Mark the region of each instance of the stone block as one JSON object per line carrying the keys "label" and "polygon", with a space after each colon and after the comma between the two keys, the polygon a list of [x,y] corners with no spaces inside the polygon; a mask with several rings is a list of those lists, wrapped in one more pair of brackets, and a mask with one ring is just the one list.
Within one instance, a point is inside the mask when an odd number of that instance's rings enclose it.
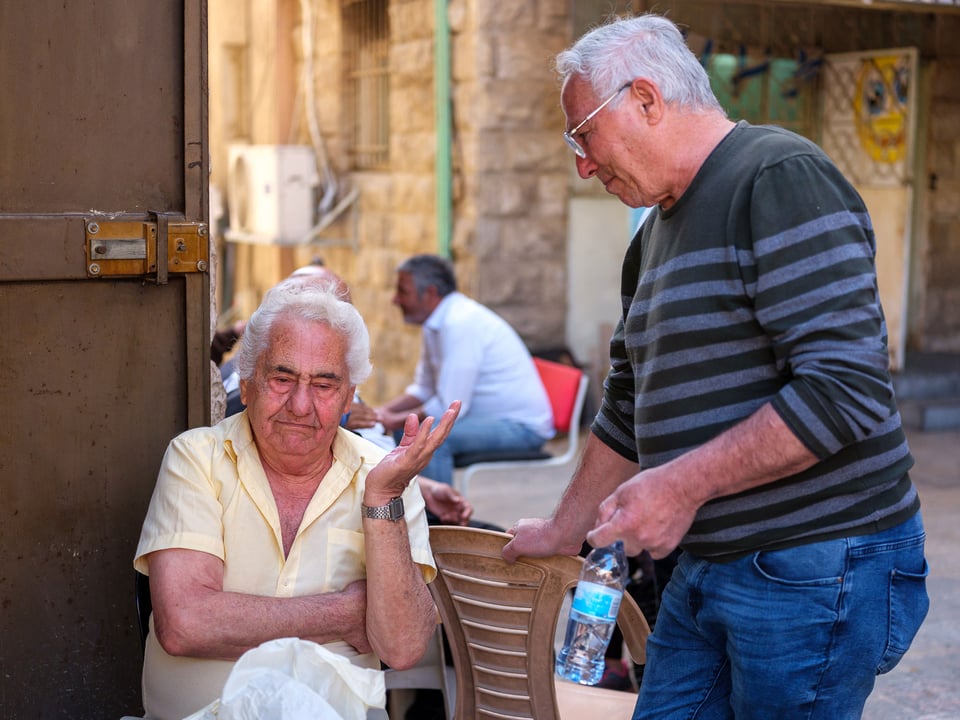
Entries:
{"label": "stone block", "polygon": [[526,129],[548,127],[558,127],[562,130],[564,119],[559,107],[559,92],[552,77],[545,74],[535,79],[507,79],[503,78],[482,80],[478,84],[475,92],[476,100],[476,125],[482,129],[505,132],[515,129]]}
{"label": "stone block", "polygon": [[527,217],[517,218],[504,224],[500,237],[499,255],[505,259],[522,263],[527,261],[548,262],[553,258],[565,255],[566,237],[566,218],[562,216],[547,218],[539,218]]}
{"label": "stone block", "polygon": [[432,87],[434,55],[432,38],[414,38],[401,43],[394,43],[390,49],[390,64],[391,82],[406,87],[404,80],[412,80],[414,84],[421,83]]}
{"label": "stone block", "polygon": [[432,130],[424,132],[413,132],[391,135],[391,143],[390,154],[392,167],[410,172],[433,173],[435,169],[436,134]]}
{"label": "stone block", "polygon": [[545,217],[558,217],[566,218],[569,198],[569,188],[566,171],[559,170],[544,173],[538,177],[536,210],[537,215]]}
{"label": "stone block", "polygon": [[503,78],[528,78],[533,79],[550,77],[552,73],[551,67],[555,55],[563,46],[562,42],[558,42],[555,49],[549,38],[521,31],[499,33],[494,39],[495,55],[495,76]]}
{"label": "stone block", "polygon": [[434,28],[433,3],[422,0],[415,0],[411,2],[398,2],[398,0],[391,0],[389,7],[390,33],[392,41],[399,42],[405,42],[412,39],[423,39],[432,40]]}
{"label": "stone block", "polygon": [[363,213],[382,212],[389,210],[389,201],[393,181],[390,175],[386,173],[365,173],[354,177],[360,189],[361,207]]}
{"label": "stone block", "polygon": [[525,215],[536,197],[536,177],[531,174],[509,173],[489,173],[483,175],[480,181],[478,192],[478,211],[481,215],[506,216],[520,216]]}
{"label": "stone block", "polygon": [[392,136],[414,132],[433,132],[435,127],[434,108],[434,91],[432,86],[421,84],[410,84],[403,86],[391,87],[390,113],[390,131]]}
{"label": "stone block", "polygon": [[451,79],[456,82],[461,82],[492,76],[495,68],[493,43],[488,38],[471,32],[451,36]]}
{"label": "stone block", "polygon": [[478,0],[474,5],[476,28],[484,29],[507,28],[515,31],[522,28],[533,29],[537,24],[537,7],[539,3],[528,0],[514,0],[510,2],[497,2]]}
{"label": "stone block", "polygon": [[474,243],[470,249],[478,260],[482,262],[498,254],[500,247],[500,241],[503,227],[506,221],[482,215],[477,221],[473,236]]}

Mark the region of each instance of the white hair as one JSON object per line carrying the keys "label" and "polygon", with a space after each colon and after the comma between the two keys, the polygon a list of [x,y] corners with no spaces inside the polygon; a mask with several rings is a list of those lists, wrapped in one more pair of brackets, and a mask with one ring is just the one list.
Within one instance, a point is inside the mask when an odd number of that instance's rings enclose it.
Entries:
{"label": "white hair", "polygon": [[659,88],[665,102],[693,111],[716,110],[725,112],[711,89],[707,73],[688,46],[676,25],[664,17],[654,14],[647,14],[629,18],[617,18],[586,33],[571,47],[558,54],[554,64],[563,82],[575,75],[586,78],[598,97],[605,97],[635,78],[645,78],[654,82]]}
{"label": "white hair", "polygon": [[254,375],[258,359],[267,351],[272,328],[280,318],[291,317],[327,324],[345,338],[347,346],[346,359],[350,384],[359,385],[369,378],[372,371],[369,334],[360,314],[353,305],[343,300],[337,282],[304,282],[304,278],[288,278],[268,291],[261,304],[248,321],[242,336],[237,356],[237,370],[241,379],[250,380]]}

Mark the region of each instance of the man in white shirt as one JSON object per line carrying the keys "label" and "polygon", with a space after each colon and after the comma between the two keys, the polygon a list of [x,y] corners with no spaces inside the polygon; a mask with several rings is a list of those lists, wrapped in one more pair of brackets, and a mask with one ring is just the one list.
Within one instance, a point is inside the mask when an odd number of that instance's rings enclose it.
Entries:
{"label": "man in white shirt", "polygon": [[452,483],[455,456],[463,453],[538,450],[554,433],[551,406],[530,354],[520,337],[508,324],[491,310],[458,292],[452,263],[436,255],[418,255],[408,259],[398,267],[397,288],[393,301],[402,311],[405,322],[423,326],[421,353],[413,382],[401,395],[378,408],[378,416],[387,430],[400,430],[407,415],[413,411],[420,417],[432,415],[455,399],[462,402],[461,412],[450,434],[421,475],[446,483]]}

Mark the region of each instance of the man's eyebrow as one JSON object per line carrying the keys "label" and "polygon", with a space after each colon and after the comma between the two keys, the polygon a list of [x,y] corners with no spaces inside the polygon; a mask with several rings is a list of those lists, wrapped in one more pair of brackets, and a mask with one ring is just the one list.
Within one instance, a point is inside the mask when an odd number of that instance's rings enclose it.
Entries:
{"label": "man's eyebrow", "polygon": [[[326,372],[321,372],[309,375],[311,379],[330,379],[339,381],[342,380],[342,376],[332,371],[328,371]],[[293,376],[297,376],[300,374],[297,371],[282,364],[279,364],[273,367],[273,371]]]}

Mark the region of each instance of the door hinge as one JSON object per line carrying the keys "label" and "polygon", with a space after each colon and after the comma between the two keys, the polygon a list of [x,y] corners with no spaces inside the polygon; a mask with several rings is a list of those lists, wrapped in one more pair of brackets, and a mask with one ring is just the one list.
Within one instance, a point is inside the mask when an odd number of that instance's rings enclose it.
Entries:
{"label": "door hinge", "polygon": [[86,273],[88,277],[143,277],[165,285],[170,274],[197,273],[207,272],[209,267],[209,240],[206,223],[184,221],[182,217],[161,213],[150,213],[151,221],[124,221],[89,219],[85,222],[86,252]]}

